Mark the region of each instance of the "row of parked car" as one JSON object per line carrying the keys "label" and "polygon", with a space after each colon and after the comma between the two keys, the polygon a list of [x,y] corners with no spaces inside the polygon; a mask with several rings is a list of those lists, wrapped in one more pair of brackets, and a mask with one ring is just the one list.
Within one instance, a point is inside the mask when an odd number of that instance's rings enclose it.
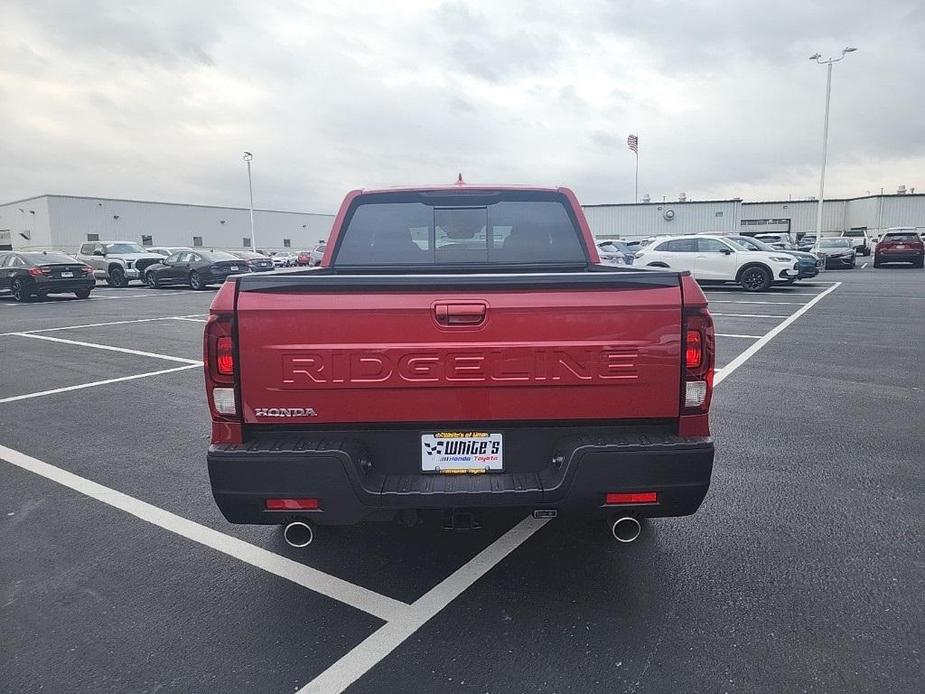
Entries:
{"label": "row of parked car", "polygon": [[600,240],[597,245],[602,262],[613,265],[631,265],[689,270],[698,280],[712,282],[736,282],[749,291],[761,291],[773,284],[789,284],[816,276],[820,269],[854,269],[859,255],[874,253],[874,268],[890,263],[911,263],[914,267],[922,268],[925,261],[925,245],[915,229],[888,229],[880,239],[872,240],[863,232],[852,231],[841,237],[822,237],[817,245],[815,235],[806,235],[795,245],[787,233],[771,233],[749,236],[734,234],[699,234],[655,237],[633,241]]}
{"label": "row of parked car", "polygon": [[104,280],[109,286],[126,287],[133,280],[139,280],[153,288],[182,285],[200,289],[223,282],[228,275],[250,272],[266,272],[281,267],[319,265],[324,252],[324,244],[320,244],[310,251],[299,253],[286,252],[271,254],[247,251],[228,252],[185,247],[151,246],[145,247],[133,242],[84,242],[75,256],[57,251],[0,251],[0,293],[9,293],[16,301],[26,301],[54,294],[72,293],[80,299],[88,299],[98,280]]}

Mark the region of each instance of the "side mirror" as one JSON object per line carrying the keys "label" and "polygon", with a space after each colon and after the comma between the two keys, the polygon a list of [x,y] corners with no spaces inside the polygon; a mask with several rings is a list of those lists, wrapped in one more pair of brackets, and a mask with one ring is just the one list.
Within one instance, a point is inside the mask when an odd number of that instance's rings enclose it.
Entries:
{"label": "side mirror", "polygon": [[720,252],[723,253],[725,255],[729,255],[733,253],[733,252],[731,249],[725,248]]}
{"label": "side mirror", "polygon": [[92,255],[96,256],[103,257],[105,256],[105,252],[97,249],[92,252]]}

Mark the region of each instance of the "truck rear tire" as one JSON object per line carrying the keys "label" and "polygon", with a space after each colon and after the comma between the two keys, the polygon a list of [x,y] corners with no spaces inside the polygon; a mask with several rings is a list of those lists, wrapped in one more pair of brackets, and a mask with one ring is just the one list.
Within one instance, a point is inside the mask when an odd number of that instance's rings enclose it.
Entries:
{"label": "truck rear tire", "polygon": [[79,299],[88,299],[91,294],[91,289],[79,289],[74,292],[75,296]]}

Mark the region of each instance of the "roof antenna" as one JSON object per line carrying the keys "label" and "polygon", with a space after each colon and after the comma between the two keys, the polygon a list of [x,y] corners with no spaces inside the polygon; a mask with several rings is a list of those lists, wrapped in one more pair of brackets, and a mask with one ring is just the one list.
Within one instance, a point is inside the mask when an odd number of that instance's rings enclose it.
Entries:
{"label": "roof antenna", "polygon": [[465,185],[461,172],[458,175],[457,182],[456,180],[456,185]]}

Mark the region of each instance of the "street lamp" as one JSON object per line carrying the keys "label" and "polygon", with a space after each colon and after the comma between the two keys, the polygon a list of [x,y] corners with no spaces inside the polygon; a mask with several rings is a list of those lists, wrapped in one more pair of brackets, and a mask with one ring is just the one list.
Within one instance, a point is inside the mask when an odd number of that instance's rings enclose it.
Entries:
{"label": "street lamp", "polygon": [[251,170],[251,162],[253,158],[253,154],[247,151],[245,151],[242,159],[246,162],[247,168],[250,199],[250,217],[251,239],[251,250],[255,253],[257,250],[254,227],[254,213],[253,192]]}
{"label": "street lamp", "polygon": [[829,119],[831,85],[832,73],[832,65],[844,59],[847,53],[854,52],[858,49],[850,46],[842,50],[840,57],[823,60],[820,53],[813,54],[809,59],[827,67],[827,79],[825,109],[822,156],[816,226],[816,238],[814,246],[814,251],[819,254],[822,229],[823,217],[824,191],[825,174],[827,154],[827,143]]}

